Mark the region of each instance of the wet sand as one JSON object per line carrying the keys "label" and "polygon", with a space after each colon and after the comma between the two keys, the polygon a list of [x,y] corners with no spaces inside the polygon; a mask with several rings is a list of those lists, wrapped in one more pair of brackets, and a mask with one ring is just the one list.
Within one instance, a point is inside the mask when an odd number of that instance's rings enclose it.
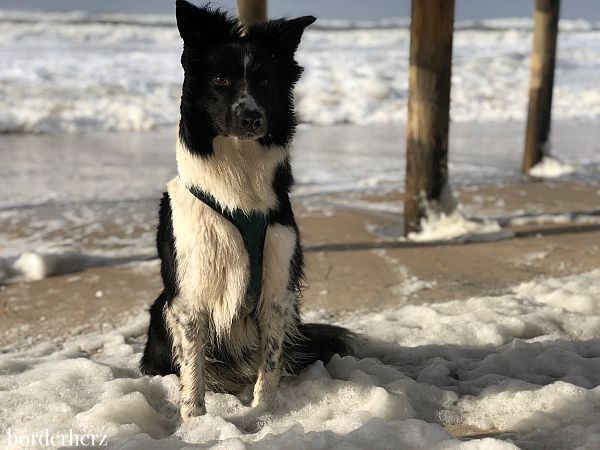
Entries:
{"label": "wet sand", "polygon": [[[349,310],[374,309],[411,303],[436,302],[475,296],[500,294],[519,283],[540,277],[564,275],[588,271],[600,267],[600,218],[596,217],[600,196],[597,186],[565,182],[524,182],[513,186],[458,190],[457,194],[465,211],[497,211],[496,203],[503,200],[504,221],[512,217],[529,217],[534,221],[541,212],[561,218],[560,223],[533,223],[507,227],[516,233],[516,237],[500,241],[465,244],[418,244],[399,241],[393,236],[401,231],[401,214],[378,211],[378,206],[400,202],[401,193],[331,195],[320,198],[325,208],[305,208],[299,201],[296,210],[307,255],[307,285],[303,299],[305,309],[323,309],[338,313]],[[96,250],[122,252],[127,258],[98,258],[71,272],[37,281],[12,283],[2,286],[0,293],[0,345],[5,351],[47,340],[59,341],[71,335],[115,326],[146,309],[160,291],[159,265],[153,250],[155,208],[150,204],[141,203],[135,208],[114,206],[100,223],[105,226],[56,230],[41,238],[62,243],[75,233],[83,248],[92,253]],[[34,232],[35,224],[25,216],[19,221],[0,222],[0,227],[16,239],[25,238]],[[566,221],[565,213],[574,212],[587,213],[588,224],[575,216]],[[128,238],[134,243],[147,242],[143,249],[126,247]],[[55,206],[53,215],[65,215]],[[131,227],[131,220],[143,225]],[[116,239],[107,241],[107,234]]]}
{"label": "wet sand", "polygon": [[[108,206],[122,202],[157,201],[166,183],[175,173],[175,129],[154,132],[69,135],[1,135],[0,140],[0,176],[3,182],[0,192],[0,212],[20,210],[26,207],[45,205],[100,204]],[[292,161],[296,182],[294,197],[310,208],[325,193],[372,192],[397,192],[403,188],[405,139],[403,123],[389,125],[359,126],[300,127],[297,131],[292,152]],[[520,122],[482,123],[451,123],[449,166],[452,185],[460,187],[515,184],[524,180],[520,173],[524,128]],[[597,183],[600,177],[600,132],[596,122],[569,121],[553,123],[553,153],[562,160],[579,165],[581,170],[574,176],[574,180]]]}
{"label": "wet sand", "polygon": [[[531,278],[579,272],[599,267],[597,225],[580,220],[597,213],[600,206],[600,141],[595,123],[572,121],[553,124],[555,154],[581,169],[567,180],[534,182],[519,174],[523,125],[516,122],[451,124],[450,179],[466,217],[493,218],[521,234],[519,239],[463,245],[409,245],[397,242],[402,230],[402,205],[404,125],[300,127],[295,140],[293,163],[297,181],[293,199],[307,254],[307,288],[304,295],[305,307],[338,311],[375,308],[410,302],[438,301],[497,292]],[[0,140],[0,176],[4,179],[0,199],[0,262],[26,251],[56,251],[76,254],[74,264],[41,281],[6,283],[0,287],[0,346],[9,349],[117,324],[146,308],[161,289],[154,245],[158,200],[166,182],[175,172],[173,129],[153,132],[74,135],[4,135]],[[521,226],[515,226],[514,218],[523,218]]]}

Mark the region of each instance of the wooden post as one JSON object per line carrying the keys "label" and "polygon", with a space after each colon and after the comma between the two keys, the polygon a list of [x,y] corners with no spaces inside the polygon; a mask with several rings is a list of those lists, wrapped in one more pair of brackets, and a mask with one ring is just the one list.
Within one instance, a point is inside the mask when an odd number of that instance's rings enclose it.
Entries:
{"label": "wooden post", "polygon": [[528,114],[524,156],[522,169],[525,174],[544,157],[548,145],[550,132],[552,99],[559,15],[559,0],[536,0],[536,8],[534,18],[534,28],[533,47],[531,57],[531,70]]}
{"label": "wooden post", "polygon": [[454,8],[454,0],[412,0],[409,82],[409,93],[407,127],[406,174],[404,204],[404,233],[419,231],[421,220],[424,216],[424,203],[438,201],[448,180],[447,166],[452,49]]}
{"label": "wooden post", "polygon": [[267,17],[267,0],[237,0],[237,8],[239,21],[244,25],[250,25],[266,21]]}

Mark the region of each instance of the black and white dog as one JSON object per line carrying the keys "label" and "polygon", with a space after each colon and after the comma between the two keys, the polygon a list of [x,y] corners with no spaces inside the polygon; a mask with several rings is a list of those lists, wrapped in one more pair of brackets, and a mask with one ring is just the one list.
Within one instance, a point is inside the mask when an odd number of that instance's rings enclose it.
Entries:
{"label": "black and white dog", "polygon": [[179,373],[181,388],[180,409],[183,420],[205,413],[205,389],[236,394],[251,400],[253,406],[269,404],[283,372],[295,373],[319,359],[326,361],[335,353],[349,354],[354,335],[341,327],[300,323],[299,296],[303,278],[303,256],[298,228],[291,208],[289,194],[293,181],[290,164],[290,144],[295,128],[293,89],[303,70],[293,58],[305,28],[316,20],[310,16],[289,20],[276,20],[242,29],[236,21],[218,10],[197,7],[183,0],[177,0],[177,23],[184,45],[181,61],[185,72],[177,148],[178,177],[170,181],[161,202],[157,240],[164,290],[152,306],[148,340],[140,365],[142,373],[151,375]]}

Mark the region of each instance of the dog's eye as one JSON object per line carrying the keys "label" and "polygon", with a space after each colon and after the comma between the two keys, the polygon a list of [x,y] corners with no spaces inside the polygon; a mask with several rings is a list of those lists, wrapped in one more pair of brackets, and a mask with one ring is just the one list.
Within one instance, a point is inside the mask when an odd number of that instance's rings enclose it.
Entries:
{"label": "dog's eye", "polygon": [[259,82],[260,86],[267,86],[269,84],[269,80],[267,79],[261,79]]}
{"label": "dog's eye", "polygon": [[230,86],[231,83],[229,79],[222,75],[217,75],[213,77],[213,81],[216,85],[221,86]]}

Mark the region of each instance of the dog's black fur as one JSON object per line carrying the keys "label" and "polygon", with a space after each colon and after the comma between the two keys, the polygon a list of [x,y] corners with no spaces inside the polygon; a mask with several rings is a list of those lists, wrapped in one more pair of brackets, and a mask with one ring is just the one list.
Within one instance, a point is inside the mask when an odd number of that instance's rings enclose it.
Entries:
{"label": "dog's black fur", "polygon": [[[177,23],[185,45],[181,59],[185,74],[181,104],[180,138],[190,152],[202,158],[210,158],[213,151],[213,139],[218,136],[256,137],[259,143],[276,151],[290,143],[296,126],[293,104],[293,87],[303,71],[293,58],[304,28],[316,20],[311,16],[290,20],[277,20],[249,27],[243,34],[236,21],[216,9],[196,7],[182,0],[177,0]],[[160,205],[157,245],[164,289],[150,309],[151,316],[147,343],[140,365],[142,373],[150,375],[163,375],[179,372],[179,368],[173,360],[172,339],[166,328],[164,311],[179,292],[170,196],[165,192]],[[349,354],[352,333],[342,328],[329,325],[302,324],[296,319],[300,337],[285,342],[283,364],[289,373],[295,373],[318,360],[328,361],[333,354]],[[256,374],[246,373],[241,367],[248,366],[258,350],[250,342],[241,353],[233,354],[210,337],[206,356],[214,359],[206,383],[211,390],[238,393],[243,386],[254,381]],[[289,270],[289,290],[299,294],[303,284],[304,260],[298,229],[291,206],[289,195],[294,180],[288,160],[276,170],[272,184],[278,200],[276,208],[270,212],[270,223],[293,227],[298,237]],[[249,128],[232,110],[232,106],[245,88],[257,103],[250,105],[242,105],[253,121]],[[246,54],[252,54],[251,63],[246,67],[239,64]],[[247,320],[256,321],[255,315],[251,314]],[[243,78],[250,81],[244,85],[240,84]],[[299,318],[298,302],[294,307]],[[242,78],[243,69],[249,72]]]}
{"label": "dog's black fur", "polygon": [[[290,21],[277,20],[250,27],[246,36],[240,37],[241,27],[221,11],[184,5],[178,2],[178,25],[185,44],[181,60],[185,73],[181,106],[180,137],[190,150],[198,154],[209,155],[212,151],[212,140],[218,135],[239,135],[235,129],[235,121],[231,114],[231,105],[245,87],[240,84],[242,67],[236,63],[245,52],[253,55],[253,64],[248,68],[252,82],[248,88],[257,102],[264,107],[268,122],[268,130],[259,139],[260,144],[285,146],[291,141],[295,127],[292,86],[299,80],[302,69],[293,58],[304,28],[316,19],[309,16]],[[217,86],[213,81],[215,75],[225,75],[231,86]]]}

